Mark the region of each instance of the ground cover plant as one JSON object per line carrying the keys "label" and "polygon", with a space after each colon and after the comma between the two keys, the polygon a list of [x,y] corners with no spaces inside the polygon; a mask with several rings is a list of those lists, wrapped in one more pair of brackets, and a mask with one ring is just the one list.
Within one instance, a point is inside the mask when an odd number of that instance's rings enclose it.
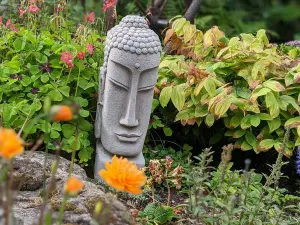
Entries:
{"label": "ground cover plant", "polygon": [[2,126],[20,129],[25,120],[30,123],[40,112],[47,96],[56,104],[64,102],[77,102],[79,113],[79,123],[48,123],[47,130],[44,126],[45,121],[43,117],[37,120],[34,127],[25,126],[24,130],[32,139],[36,139],[38,135],[44,132],[49,133],[50,142],[48,147],[53,150],[63,140],[62,150],[71,153],[75,140],[75,129],[78,133],[77,149],[80,163],[85,163],[92,158],[93,148],[91,141],[92,135],[88,135],[93,129],[95,105],[97,100],[99,64],[102,60],[103,47],[102,38],[95,28],[97,23],[94,13],[87,14],[85,21],[83,17],[78,27],[68,16],[66,5],[60,4],[54,4],[54,13],[50,16],[44,2],[33,4],[22,1],[19,7],[19,14],[7,14],[5,19],[1,17],[0,30],[0,74],[1,80],[0,107]]}
{"label": "ground cover plant", "polygon": [[[299,192],[290,192],[281,180],[287,175],[282,172],[288,163],[300,177],[300,84],[299,43],[274,44],[269,42],[267,32],[263,29],[249,34],[243,33],[233,37],[215,26],[205,31],[179,16],[170,21],[171,26],[163,33],[165,50],[161,59],[158,82],[155,88],[152,113],[144,150],[147,165],[142,171],[126,159],[115,156],[105,169],[97,171],[106,183],[100,183],[91,177],[87,181],[79,179],[73,174],[75,161],[90,171],[93,167],[94,141],[93,126],[97,100],[99,68],[102,64],[105,35],[103,18],[98,18],[94,12],[84,11],[79,2],[75,3],[63,1],[12,1],[5,12],[0,17],[0,223],[13,224],[13,209],[18,190],[13,187],[16,157],[21,155],[26,151],[32,153],[38,150],[45,152],[42,191],[38,195],[39,214],[36,224],[62,224],[73,206],[71,202],[85,192],[90,180],[106,193],[111,193],[110,202],[97,198],[89,208],[91,216],[90,224],[108,224],[112,221],[108,212],[113,211],[112,201],[118,199],[128,207],[136,224],[154,225],[159,224],[213,224],[300,224],[300,201]],[[258,154],[269,151],[276,155],[276,159],[263,174],[256,171],[250,158],[245,160],[244,170],[235,170],[232,158],[237,151],[252,151]],[[61,165],[60,154],[71,160],[66,181],[58,183],[56,178]],[[116,1],[106,0],[102,12],[109,11],[117,22],[119,9],[115,10]],[[202,150],[199,146],[184,142],[189,138],[213,147]],[[55,154],[55,160],[46,172],[46,166],[49,153]],[[202,136],[201,131],[204,126],[206,130],[212,130],[213,136]],[[196,23],[204,23],[205,18],[196,18]],[[128,3],[125,10],[130,10],[134,3]],[[222,151],[220,159],[215,153]],[[91,1],[86,1],[85,5],[92,5]],[[124,5],[124,0],[118,3]]]}

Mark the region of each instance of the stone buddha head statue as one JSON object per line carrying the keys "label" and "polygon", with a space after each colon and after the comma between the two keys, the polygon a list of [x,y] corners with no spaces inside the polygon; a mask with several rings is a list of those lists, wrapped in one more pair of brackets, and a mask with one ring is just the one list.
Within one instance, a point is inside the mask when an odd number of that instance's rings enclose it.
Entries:
{"label": "stone buddha head statue", "polygon": [[106,42],[104,59],[104,63],[100,73],[101,84],[99,88],[99,96],[97,112],[97,117],[95,125],[95,135],[98,140],[97,145],[97,154],[119,155],[131,158],[141,155],[150,117],[152,104],[154,87],[157,81],[158,68],[162,49],[160,41],[158,37],[149,27],[145,19],[139,16],[126,16],[120,23],[109,31]]}

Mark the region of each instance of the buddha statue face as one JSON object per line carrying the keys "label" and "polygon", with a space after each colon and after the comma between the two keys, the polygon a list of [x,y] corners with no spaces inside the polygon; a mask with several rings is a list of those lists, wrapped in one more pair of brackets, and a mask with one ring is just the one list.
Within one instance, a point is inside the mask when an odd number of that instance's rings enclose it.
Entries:
{"label": "buddha statue face", "polygon": [[130,52],[125,52],[118,49],[112,49],[110,53],[107,66],[107,70],[103,100],[101,131],[101,141],[104,148],[111,153],[126,156],[133,156],[139,154],[142,150],[149,122],[153,96],[153,90],[157,80],[157,73],[160,57],[160,53],[144,55],[133,54]]}
{"label": "buddha statue face", "polygon": [[120,23],[109,32],[106,43],[105,51],[104,64],[101,70],[101,83],[96,125],[96,137],[100,139],[103,147],[106,151],[113,155],[120,155],[130,157],[139,155],[142,151],[150,117],[152,104],[154,87],[157,80],[158,67],[160,62],[161,45],[158,37],[148,26],[146,22],[142,17],[136,16],[126,16]]}

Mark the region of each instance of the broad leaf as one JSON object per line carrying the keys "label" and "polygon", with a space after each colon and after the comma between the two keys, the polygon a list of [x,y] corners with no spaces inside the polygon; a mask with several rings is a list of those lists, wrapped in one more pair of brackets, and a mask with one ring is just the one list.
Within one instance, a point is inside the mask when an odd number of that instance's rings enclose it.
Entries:
{"label": "broad leaf", "polygon": [[167,106],[167,105],[171,98],[172,92],[172,86],[167,87],[163,88],[160,94],[159,99],[160,103],[163,108],[166,106]]}

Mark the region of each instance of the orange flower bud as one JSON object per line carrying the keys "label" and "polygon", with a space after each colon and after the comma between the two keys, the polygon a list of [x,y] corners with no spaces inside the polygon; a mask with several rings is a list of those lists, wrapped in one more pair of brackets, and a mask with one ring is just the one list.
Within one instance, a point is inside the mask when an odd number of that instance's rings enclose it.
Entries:
{"label": "orange flower bud", "polygon": [[67,181],[65,184],[65,188],[64,188],[66,193],[68,193],[70,195],[76,195],[80,192],[82,191],[84,184],[83,182],[79,180],[75,177],[71,176]]}
{"label": "orange flower bud", "polygon": [[10,160],[17,155],[18,155],[22,154],[24,150],[23,143],[22,139],[19,137],[13,129],[10,129],[0,128],[0,156],[7,160]]}
{"label": "orange flower bud", "polygon": [[51,117],[53,120],[58,122],[63,121],[67,121],[72,120],[73,116],[73,114],[72,110],[69,106],[61,105],[55,105],[57,106],[52,106],[50,112]]}

